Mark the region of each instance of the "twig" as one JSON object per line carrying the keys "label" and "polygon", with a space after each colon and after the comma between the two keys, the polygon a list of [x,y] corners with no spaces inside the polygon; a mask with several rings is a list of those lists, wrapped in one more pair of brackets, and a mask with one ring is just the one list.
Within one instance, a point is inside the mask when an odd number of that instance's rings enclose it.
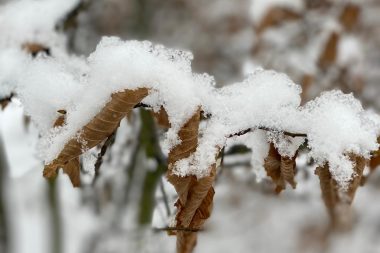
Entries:
{"label": "twig", "polygon": [[161,231],[179,231],[194,232],[198,232],[203,230],[201,229],[188,228],[180,227],[166,227],[162,228],[154,228],[154,231],[158,232]]}
{"label": "twig", "polygon": [[225,145],[221,150],[219,154],[220,156],[220,169],[216,176],[215,180],[216,182],[221,175],[223,171],[224,165],[225,148]]}
{"label": "twig", "polygon": [[294,133],[286,131],[280,131],[278,130],[265,127],[256,127],[254,128],[248,128],[244,130],[240,131],[239,132],[228,135],[227,138],[230,138],[236,136],[240,136],[253,131],[257,129],[267,131],[276,131],[281,132],[285,135],[292,137],[307,137],[307,134],[301,133]]}
{"label": "twig", "polygon": [[60,212],[61,210],[59,202],[58,193],[59,195],[56,179],[53,179],[48,181],[48,185],[47,194],[48,200],[50,207],[50,217],[51,229],[50,234],[52,238],[50,238],[51,242],[51,252],[57,253],[61,253],[63,249],[62,238],[62,225],[61,214]]}
{"label": "twig", "polygon": [[141,102],[137,104],[133,107],[136,108],[150,108],[152,107],[144,103],[142,103]]}
{"label": "twig", "polygon": [[78,3],[71,11],[67,13],[67,15],[63,18],[58,26],[59,27],[66,31],[67,30],[70,28],[78,26],[77,25],[77,19],[80,13],[88,8],[91,2],[91,0],[82,0],[78,2]]}
{"label": "twig", "polygon": [[171,213],[169,205],[168,199],[164,186],[163,181],[161,176],[160,181],[160,188],[162,193],[163,199],[165,206],[165,207],[167,214],[168,218],[171,214]]}
{"label": "twig", "polygon": [[98,154],[97,159],[95,165],[95,173],[94,178],[92,184],[94,185],[96,182],[99,176],[100,172],[100,166],[101,166],[103,162],[103,158],[109,146],[110,146],[114,143],[116,134],[116,131],[114,131],[106,140],[103,145],[100,152]]}
{"label": "twig", "polygon": [[234,155],[239,155],[249,153],[251,152],[251,149],[244,145],[238,144],[239,145],[234,145],[229,148],[228,149],[228,150],[224,152],[224,157]]}

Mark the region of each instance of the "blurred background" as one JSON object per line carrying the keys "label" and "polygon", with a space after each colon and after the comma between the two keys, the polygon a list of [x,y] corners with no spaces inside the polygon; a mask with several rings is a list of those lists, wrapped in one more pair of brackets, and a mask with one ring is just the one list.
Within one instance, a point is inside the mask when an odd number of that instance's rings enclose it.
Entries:
{"label": "blurred background", "polygon": [[[353,94],[366,108],[380,112],[380,74],[380,0],[337,1],[333,0],[82,0],[75,8],[65,24],[68,51],[74,54],[87,55],[93,51],[102,36],[118,36],[124,39],[149,40],[169,47],[188,50],[194,53],[193,70],[201,73],[206,72],[214,76],[219,87],[240,81],[258,66],[283,72],[303,88],[303,104],[326,90],[337,89]],[[0,237],[4,252],[27,253],[108,253],[131,252],[175,252],[175,237],[169,237],[166,230],[174,214],[175,190],[165,181],[164,172],[151,174],[159,165],[145,154],[146,127],[159,135],[165,131],[144,120],[143,112],[137,111],[124,120],[112,144],[103,158],[100,175],[94,184],[95,171],[94,166],[102,147],[94,148],[82,160],[82,187],[73,189],[67,176],[61,176],[51,184],[41,177],[43,165],[36,157],[37,131],[24,115],[22,106],[16,98],[0,114]],[[353,205],[352,228],[341,232],[329,232],[329,219],[321,198],[318,178],[314,174],[315,165],[301,151],[297,160],[297,190],[287,189],[277,196],[269,179],[258,183],[251,167],[250,149],[240,145],[241,141],[237,138],[229,142],[216,182],[213,214],[201,232],[195,252],[236,252],[279,253],[316,252],[345,253],[355,252],[370,253],[380,252],[380,173],[373,171],[366,185],[358,190]],[[11,1],[0,0],[1,6]]]}

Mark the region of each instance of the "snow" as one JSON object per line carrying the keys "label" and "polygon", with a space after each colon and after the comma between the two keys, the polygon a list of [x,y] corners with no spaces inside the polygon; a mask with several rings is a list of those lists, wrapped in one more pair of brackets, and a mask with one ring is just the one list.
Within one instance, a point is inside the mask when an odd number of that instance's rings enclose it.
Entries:
{"label": "snow", "polygon": [[363,50],[361,42],[356,38],[352,36],[345,36],[340,39],[340,42],[338,48],[337,61],[338,65],[344,67],[355,66],[363,61],[363,54],[364,50]]}
{"label": "snow", "polygon": [[[109,100],[112,93],[128,89],[132,90],[142,87],[149,88],[151,92],[145,102],[156,108],[163,105],[168,114],[171,127],[168,133],[167,144],[169,148],[178,143],[177,133],[183,125],[199,107],[201,103],[199,96],[201,86],[206,87],[213,84],[213,79],[207,75],[196,75],[191,72],[190,62],[192,55],[183,51],[169,50],[161,46],[154,46],[149,42],[128,41],[124,42],[117,38],[110,37],[102,39],[95,52],[88,57],[89,70],[76,76],[63,66],[51,60],[42,62],[35,74],[28,76],[33,81],[39,81],[44,83],[53,94],[46,93],[46,104],[42,106],[35,106],[35,113],[28,109],[32,116],[41,117],[51,116],[58,108],[67,110],[66,125],[58,130],[54,130],[44,136],[40,144],[46,164],[56,157],[68,139],[73,138],[80,129],[92,119]],[[36,91],[34,85],[29,85],[29,80],[21,79],[19,86],[24,88],[19,90],[24,101],[28,101],[29,96],[32,100],[35,96],[33,92],[46,92],[40,88]],[[48,113],[45,108],[50,102],[50,108]],[[49,73],[39,77],[37,73]],[[50,118],[47,122],[51,122]]]}
{"label": "snow", "polygon": [[57,23],[80,1],[78,0],[16,0],[0,7],[0,31],[2,35],[0,42],[0,47],[18,47],[28,42],[39,43],[43,45],[53,45],[61,43],[64,41],[63,37],[55,31]]}
{"label": "snow", "polygon": [[300,104],[300,87],[296,85],[284,74],[277,73],[273,71],[266,71],[262,69],[257,69],[248,78],[241,83],[237,83],[214,91],[213,96],[204,101],[206,111],[212,115],[204,128],[196,152],[188,158],[177,162],[175,169],[176,173],[183,176],[190,173],[199,177],[205,176],[209,173],[208,169],[215,159],[215,155],[224,145],[229,135],[238,133],[247,129],[255,129],[262,127],[279,131],[284,131],[292,128],[292,123],[296,117],[297,109]]}
{"label": "snow", "polygon": [[[211,116],[208,122],[201,130],[201,137],[196,152],[189,157],[177,162],[174,169],[177,174],[182,176],[190,174],[200,177],[208,175],[210,166],[215,162],[215,156],[225,144],[228,136],[249,129],[254,131],[261,127],[272,130],[268,137],[269,141],[273,142],[283,156],[293,157],[300,145],[306,141],[304,137],[291,138],[282,132],[301,133],[307,135],[308,145],[311,150],[310,154],[320,166],[328,162],[333,176],[344,191],[353,175],[353,165],[349,160],[348,155],[352,153],[368,158],[371,151],[377,150],[378,146],[376,139],[380,127],[378,119],[374,114],[364,111],[359,101],[354,98],[352,94],[344,94],[339,91],[326,92],[316,99],[308,103],[304,107],[300,107],[300,88],[296,85],[284,74],[258,69],[242,83],[235,84],[214,91],[214,98],[205,102]],[[258,141],[258,145],[262,145],[262,142]],[[257,160],[262,161],[262,156]],[[265,153],[263,150],[257,153]]]}
{"label": "snow", "polygon": [[[255,70],[242,82],[226,86],[218,89],[212,76],[193,73],[191,69],[192,53],[170,49],[144,41],[123,41],[115,37],[104,37],[95,50],[87,59],[63,54],[53,58],[42,55],[32,59],[16,51],[7,51],[8,57],[15,55],[20,59],[12,61],[21,63],[18,69],[11,66],[2,80],[5,86],[10,83],[25,107],[25,111],[35,122],[42,136],[39,146],[39,152],[46,165],[55,159],[67,141],[75,136],[101,109],[109,100],[112,93],[144,87],[150,90],[148,97],[142,101],[157,111],[162,105],[168,114],[171,127],[166,134],[163,150],[169,150],[179,143],[178,132],[195,111],[201,108],[207,115],[211,115],[200,128],[201,135],[196,152],[175,164],[173,171],[180,176],[195,175],[199,178],[208,175],[210,166],[215,162],[215,158],[230,136],[246,130],[255,132],[259,129],[269,130],[268,141],[273,142],[283,156],[292,157],[305,139],[286,136],[285,132],[306,134],[311,156],[321,165],[327,162],[334,177],[344,189],[352,177],[353,167],[347,156],[352,153],[369,158],[370,152],[378,148],[376,141],[380,126],[378,118],[372,113],[365,112],[358,101],[353,96],[334,91],[324,93],[318,98],[301,107],[301,88],[284,74],[259,68]],[[51,129],[60,109],[67,110],[66,123],[62,127]],[[257,151],[258,155],[253,162],[257,165],[258,170],[262,169],[262,155],[266,152],[253,144],[249,144],[250,148]],[[257,145],[261,145],[263,141],[257,141]],[[9,87],[4,93],[10,92]]]}
{"label": "snow", "polygon": [[302,114],[303,118],[308,129],[308,145],[311,150],[310,155],[320,164],[328,161],[332,175],[344,189],[352,177],[353,169],[353,165],[349,160],[348,156],[351,152],[368,158],[371,150],[377,150],[378,146],[376,139],[379,128],[378,122],[371,120],[372,114],[364,111],[359,101],[354,98],[352,94],[344,94],[337,90],[326,92],[316,99],[306,104]]}
{"label": "snow", "polygon": [[29,57],[23,52],[19,49],[7,49],[5,50],[0,50],[0,98],[6,97],[11,95],[11,93],[15,91],[16,87],[16,79],[21,75],[24,65],[29,61]]}

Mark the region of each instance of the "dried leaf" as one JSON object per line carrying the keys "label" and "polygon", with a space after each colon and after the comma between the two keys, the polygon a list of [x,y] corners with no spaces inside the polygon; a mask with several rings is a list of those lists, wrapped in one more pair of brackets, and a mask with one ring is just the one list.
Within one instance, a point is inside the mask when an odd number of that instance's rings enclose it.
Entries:
{"label": "dried leaf", "polygon": [[48,55],[50,55],[50,50],[49,48],[37,43],[24,43],[22,46],[22,48],[28,52],[33,56],[35,56],[39,53],[41,52],[45,52]]}
{"label": "dried leaf", "polygon": [[80,187],[81,183],[80,178],[80,166],[79,157],[78,157],[69,161],[63,168],[64,173],[66,173],[69,177],[71,182],[74,187]]}
{"label": "dried leaf", "polygon": [[281,157],[280,155],[272,143],[271,142],[268,155],[265,159],[264,163],[264,167],[268,176],[270,177],[276,186],[275,191],[276,193],[280,193],[281,191],[285,189],[285,182],[281,175]]}
{"label": "dried leaf", "polygon": [[57,112],[59,115],[55,122],[54,122],[53,126],[56,127],[62,126],[65,123],[66,119],[66,111],[64,110],[58,110]]}
{"label": "dried leaf", "polygon": [[309,91],[311,87],[314,82],[314,76],[313,76],[309,74],[305,74],[302,78],[301,83],[302,89],[301,98],[302,102],[301,102],[303,105],[306,101],[308,97],[308,91]]}
{"label": "dried leaf", "polygon": [[292,187],[294,190],[296,187],[295,177],[296,171],[296,154],[295,156],[291,158],[287,157],[281,157],[281,176],[283,177],[284,181],[288,182]]}
{"label": "dried leaf", "polygon": [[360,14],[360,7],[357,5],[353,3],[348,3],[344,8],[341,14],[339,19],[344,28],[348,30],[352,30],[358,22]]}
{"label": "dried leaf", "polygon": [[45,166],[44,173],[44,177],[48,178],[55,177],[57,173],[56,170],[61,167],[65,167],[68,162],[79,157],[83,152],[83,141],[87,142],[86,148],[92,148],[101,142],[113,133],[119,125],[122,118],[126,116],[128,112],[148,94],[148,89],[144,88],[142,88],[135,90],[128,90],[112,94],[112,98],[98,114],[78,132],[78,138],[74,138],[68,141],[55,160],[49,165]]}
{"label": "dried leaf", "polygon": [[[69,176],[71,182],[74,187],[80,187],[80,166],[79,157],[78,157],[69,161],[62,167],[65,174]],[[54,124],[54,127],[59,127],[63,125],[65,123],[66,119],[66,111],[64,110],[58,110],[59,115]],[[57,169],[53,170],[49,173],[54,173],[50,175],[48,174],[47,173],[46,177],[55,177],[57,173]]]}
{"label": "dried leaf", "polygon": [[160,110],[157,112],[152,112],[153,115],[156,120],[158,125],[165,128],[169,128],[170,127],[170,123],[168,117],[168,115],[164,108],[164,107],[161,106]]}
{"label": "dried leaf", "polygon": [[190,230],[197,230],[201,228],[207,218],[210,216],[212,208],[212,202],[214,194],[214,190],[212,186],[215,178],[216,172],[215,164],[210,168],[211,172],[209,176],[198,179],[194,176],[189,176],[181,177],[174,174],[173,175],[172,168],[175,162],[187,157],[193,153],[196,150],[198,142],[198,131],[200,119],[200,109],[193,116],[182,128],[179,132],[179,136],[182,142],[171,150],[169,154],[169,168],[167,176],[169,181],[173,184],[178,194],[179,198],[176,204],[178,211],[176,217],[177,227],[187,229],[187,231],[183,230],[175,232],[177,236],[177,252],[184,253],[192,251],[196,243],[197,237],[196,232],[190,232]]}
{"label": "dried leaf", "polygon": [[336,32],[332,32],[329,37],[323,51],[322,52],[319,58],[318,65],[323,69],[325,69],[334,64],[336,60],[337,56],[337,49],[339,41],[339,34]]}
{"label": "dried leaf", "polygon": [[318,167],[315,172],[319,177],[320,181],[320,185],[322,193],[322,197],[329,214],[331,222],[332,229],[346,230],[351,227],[352,218],[351,217],[351,211],[350,207],[354,198],[357,189],[360,185],[362,180],[363,172],[366,162],[366,160],[362,157],[350,154],[350,159],[354,164],[354,173],[353,178],[349,184],[348,189],[344,190],[340,189],[338,184],[332,177],[331,173],[327,164],[322,167]]}
{"label": "dried leaf", "polygon": [[273,143],[271,143],[268,155],[264,162],[264,167],[268,175],[272,180],[276,186],[275,191],[277,193],[279,193],[286,188],[285,183],[289,183],[294,189],[296,187],[296,183],[294,178],[296,171],[296,162],[295,164],[296,154],[293,158],[286,157],[282,157],[278,152]]}
{"label": "dried leaf", "polygon": [[290,9],[282,7],[272,7],[267,13],[261,21],[256,30],[258,34],[262,33],[265,30],[270,27],[276,26],[284,22],[292,20],[296,20],[300,18],[300,14],[297,13]]}

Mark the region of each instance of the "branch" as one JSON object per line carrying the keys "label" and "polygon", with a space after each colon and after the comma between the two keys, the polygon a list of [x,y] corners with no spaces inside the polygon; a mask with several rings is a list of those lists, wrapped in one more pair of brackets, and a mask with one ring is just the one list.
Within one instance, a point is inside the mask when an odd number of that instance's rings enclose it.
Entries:
{"label": "branch", "polygon": [[186,228],[182,227],[166,227],[162,228],[154,228],[155,233],[156,232],[165,231],[182,231],[191,232],[195,232],[204,231],[201,229]]}
{"label": "branch", "polygon": [[171,214],[170,207],[169,208],[169,203],[166,191],[165,190],[165,189],[162,178],[161,176],[159,183],[160,181],[160,189],[162,193],[163,199],[165,206],[165,207],[167,214],[168,218]]}
{"label": "branch", "polygon": [[133,107],[136,108],[150,108],[152,107],[144,103],[142,103],[141,102],[137,104]]}
{"label": "branch", "polygon": [[116,131],[114,131],[107,139],[104,143],[102,147],[100,153],[99,151],[98,156],[95,165],[95,175],[92,184],[94,185],[96,182],[99,176],[100,172],[100,166],[102,165],[103,161],[103,157],[105,154],[109,146],[110,146],[114,143],[116,134]]}
{"label": "branch", "polygon": [[249,128],[238,132],[233,134],[228,135],[227,138],[230,138],[236,136],[240,136],[258,129],[260,130],[269,131],[275,131],[282,132],[284,135],[292,137],[307,137],[307,134],[301,133],[294,133],[286,131],[280,131],[278,130],[265,127],[257,127],[253,128]]}

